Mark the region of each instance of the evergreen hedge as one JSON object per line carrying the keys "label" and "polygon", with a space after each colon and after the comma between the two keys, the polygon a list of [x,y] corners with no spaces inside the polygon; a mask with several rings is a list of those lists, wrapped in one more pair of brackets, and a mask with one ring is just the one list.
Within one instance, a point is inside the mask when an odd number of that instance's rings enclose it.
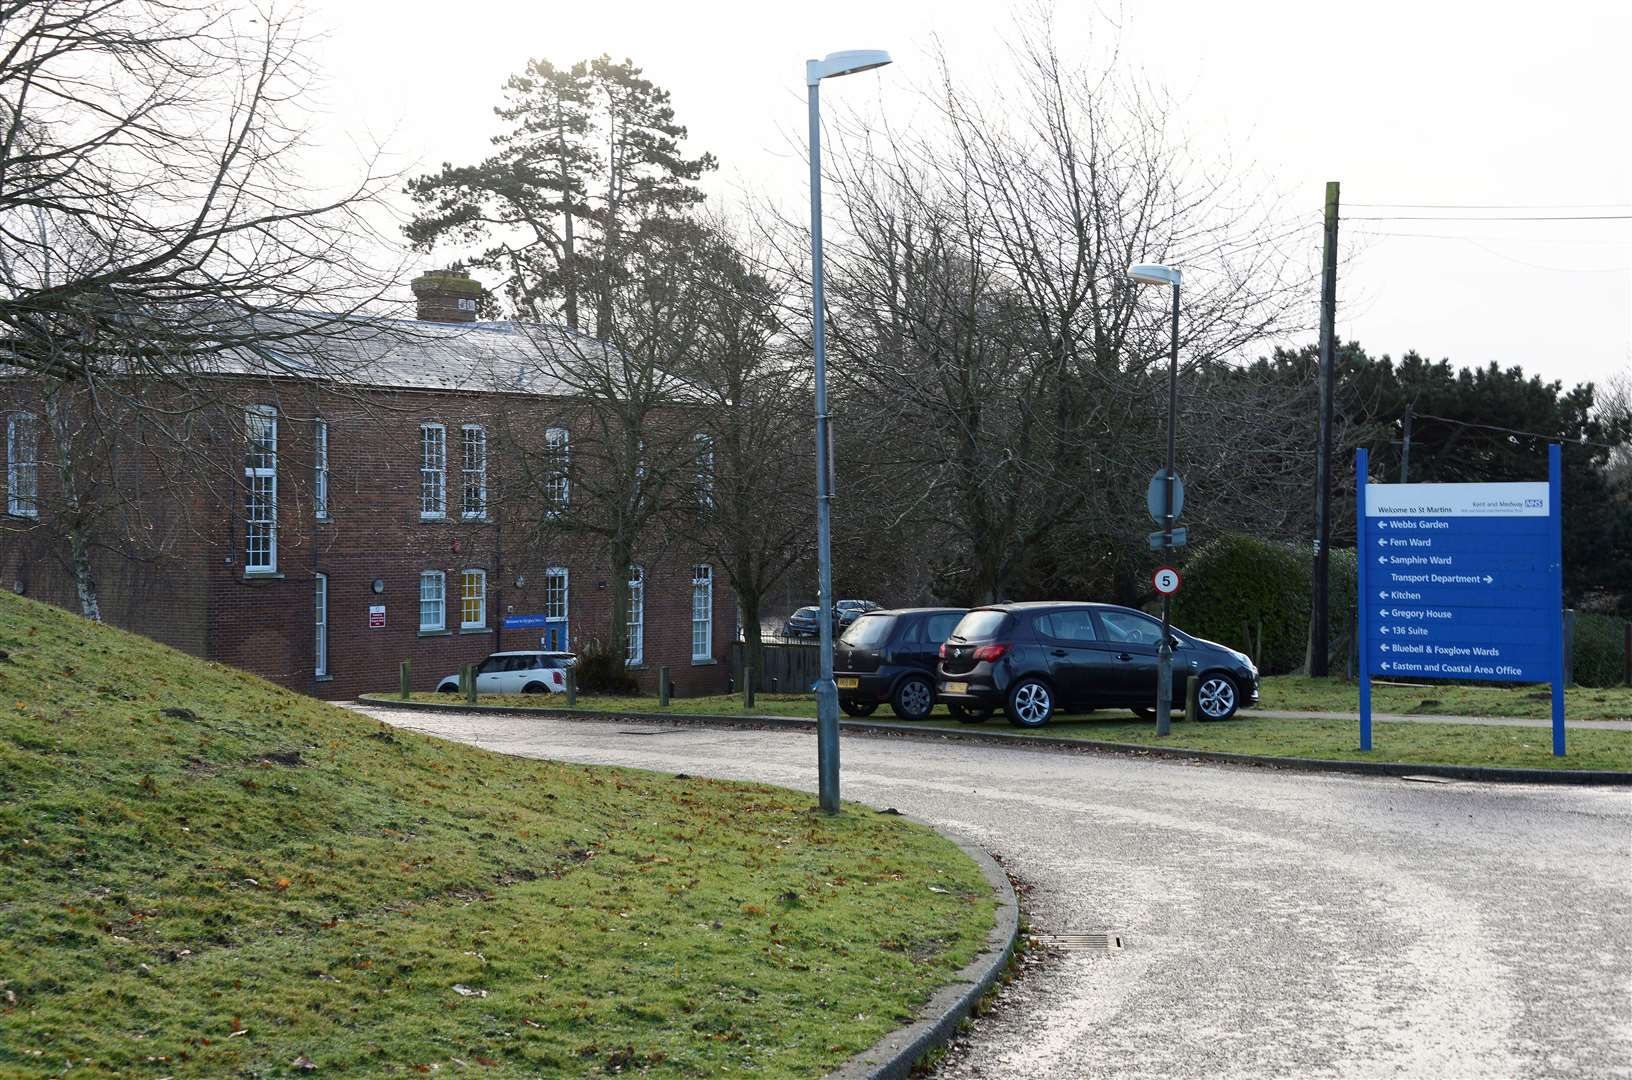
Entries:
{"label": "evergreen hedge", "polygon": [[[1311,606],[1312,548],[1237,534],[1226,534],[1198,547],[1183,567],[1184,584],[1173,603],[1173,622],[1187,632],[1247,651],[1264,675],[1283,674],[1301,669],[1306,657]],[[1343,673],[1354,620],[1357,558],[1352,550],[1333,550],[1330,561],[1330,670]],[[1243,621],[1253,639],[1250,643],[1243,639]]]}
{"label": "evergreen hedge", "polygon": [[1575,683],[1589,687],[1607,687],[1619,685],[1624,679],[1624,639],[1626,620],[1615,616],[1578,613],[1575,626],[1573,660]]}

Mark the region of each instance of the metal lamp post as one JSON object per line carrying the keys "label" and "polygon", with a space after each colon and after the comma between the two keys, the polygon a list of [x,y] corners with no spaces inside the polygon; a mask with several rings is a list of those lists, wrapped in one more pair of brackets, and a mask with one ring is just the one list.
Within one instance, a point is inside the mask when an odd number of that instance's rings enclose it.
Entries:
{"label": "metal lamp post", "polygon": [[813,326],[817,485],[817,534],[819,570],[820,652],[821,673],[816,689],[818,712],[818,784],[820,809],[835,814],[839,809],[839,753],[837,692],[833,674],[830,492],[830,429],[825,380],[825,320],[823,286],[819,86],[821,80],[873,69],[891,63],[891,57],[883,50],[854,50],[831,53],[822,60],[807,60],[806,77],[808,94]]}
{"label": "metal lamp post", "polygon": [[[1171,555],[1176,514],[1174,486],[1177,478],[1174,466],[1177,386],[1178,335],[1181,273],[1177,268],[1156,264],[1136,264],[1127,270],[1130,279],[1141,284],[1170,285],[1172,292],[1171,336],[1166,443],[1162,548],[1164,561]],[[1161,637],[1158,650],[1158,676],[1156,714],[1158,736],[1167,736],[1170,731],[1172,704],[1172,649],[1170,629],[1170,595],[1164,592],[1162,599],[1162,616]]]}

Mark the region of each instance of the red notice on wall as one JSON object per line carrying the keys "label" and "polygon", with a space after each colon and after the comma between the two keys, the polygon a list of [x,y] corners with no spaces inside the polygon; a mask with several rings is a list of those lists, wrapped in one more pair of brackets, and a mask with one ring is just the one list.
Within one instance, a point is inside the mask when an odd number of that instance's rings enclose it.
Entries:
{"label": "red notice on wall", "polygon": [[384,628],[386,624],[386,610],[385,605],[371,605],[369,608],[369,629],[375,629]]}

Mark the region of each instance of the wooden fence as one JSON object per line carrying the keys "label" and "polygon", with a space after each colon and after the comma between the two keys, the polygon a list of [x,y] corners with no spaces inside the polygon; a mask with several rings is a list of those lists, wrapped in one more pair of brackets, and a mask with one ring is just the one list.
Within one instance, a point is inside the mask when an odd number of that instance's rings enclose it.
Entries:
{"label": "wooden fence", "polygon": [[[820,646],[813,642],[808,644],[761,644],[761,670],[755,673],[756,692],[810,692],[820,673]],[[743,643],[737,642],[732,653],[732,670],[733,686],[740,691],[743,685]]]}

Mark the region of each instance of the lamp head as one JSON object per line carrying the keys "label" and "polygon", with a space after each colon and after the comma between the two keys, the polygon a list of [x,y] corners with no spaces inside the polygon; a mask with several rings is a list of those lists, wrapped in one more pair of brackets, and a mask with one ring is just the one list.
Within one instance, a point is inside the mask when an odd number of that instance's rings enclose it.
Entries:
{"label": "lamp head", "polygon": [[1127,276],[1134,281],[1144,284],[1167,285],[1179,285],[1181,277],[1180,269],[1159,264],[1136,264],[1128,267]]}
{"label": "lamp head", "polygon": [[807,85],[814,86],[822,79],[857,73],[890,64],[891,58],[886,50],[845,50],[831,53],[821,60],[808,60],[806,65]]}

